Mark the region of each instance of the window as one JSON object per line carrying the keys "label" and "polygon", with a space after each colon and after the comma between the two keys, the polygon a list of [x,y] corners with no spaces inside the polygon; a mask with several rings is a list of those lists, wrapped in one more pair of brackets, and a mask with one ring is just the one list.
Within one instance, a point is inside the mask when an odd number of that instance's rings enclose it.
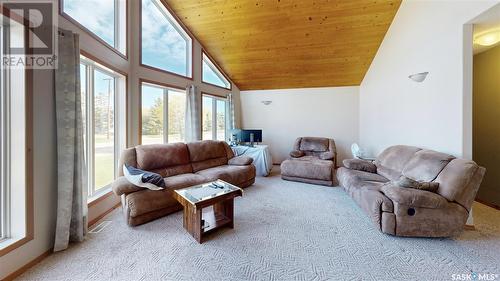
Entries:
{"label": "window", "polygon": [[75,21],[106,44],[117,50],[122,54],[126,54],[126,0],[62,0],[62,7],[63,15],[66,15],[70,20]]}
{"label": "window", "polygon": [[202,66],[202,81],[206,83],[218,86],[224,88],[228,89],[232,88],[230,83],[222,73],[218,69],[215,65],[205,53],[203,53]]}
{"label": "window", "polygon": [[162,3],[160,0],[142,0],[141,29],[141,64],[183,76],[191,77],[192,45],[192,39],[178,23],[172,15]]}
{"label": "window", "polygon": [[125,135],[126,131],[125,124],[125,77],[118,73],[83,56],[82,55],[80,68],[82,101],[82,110],[84,118],[84,129],[85,157],[88,169],[88,190],[89,198],[96,197],[109,190],[110,185],[117,175],[117,164],[119,153],[125,146]]}
{"label": "window", "polygon": [[226,140],[226,123],[227,101],[225,98],[212,96],[208,95],[203,95],[202,100],[202,136],[203,140],[219,140],[223,141]]}
{"label": "window", "polygon": [[149,83],[141,83],[141,98],[142,102],[141,111],[142,120],[141,139],[142,144],[164,143],[185,142],[185,123],[186,101],[186,95],[184,91]]}
{"label": "window", "polygon": [[[31,140],[30,128],[31,124],[30,111],[30,95],[27,80],[27,70],[21,66],[15,67],[6,67],[0,63],[0,257],[12,249],[32,239],[33,235],[33,227],[30,221],[32,214],[27,212],[33,204],[31,200],[32,184],[30,184],[31,172],[29,168]],[[9,55],[12,47],[26,46],[25,37],[25,26],[0,14],[0,55],[3,62],[5,55]]]}

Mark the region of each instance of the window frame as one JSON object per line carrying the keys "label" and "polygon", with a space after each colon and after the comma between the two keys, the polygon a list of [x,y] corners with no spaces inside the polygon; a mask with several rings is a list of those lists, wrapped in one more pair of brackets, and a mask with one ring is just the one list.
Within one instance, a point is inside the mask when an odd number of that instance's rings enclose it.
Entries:
{"label": "window frame", "polygon": [[64,10],[64,0],[59,0],[59,14],[64,18],[82,30],[103,45],[124,59],[128,60],[129,49],[128,44],[128,36],[129,30],[128,26],[129,6],[128,0],[124,0],[124,10],[125,15],[123,24],[125,25],[124,30],[123,40],[120,40],[121,38],[119,34],[121,21],[119,17],[116,16],[116,11],[120,6],[118,0],[114,0],[115,2],[115,17],[114,19],[115,23],[114,38],[115,42],[123,41],[124,46],[123,47],[125,51],[121,52],[117,47],[111,45],[68,14]]}
{"label": "window frame", "polygon": [[[165,8],[169,15],[166,15],[166,18],[172,25],[181,35],[181,36],[186,35],[190,40],[190,52],[188,52],[190,57],[189,62],[185,65],[190,68],[189,75],[183,75],[176,73],[163,69],[145,64],[144,64],[142,59],[143,55],[142,32],[142,0],[137,0],[139,3],[139,66],[142,67],[153,70],[183,78],[185,79],[194,80],[194,43],[195,39],[188,29],[184,25],[179,19],[178,17],[164,0],[155,0]],[[159,83],[155,82],[157,84]]]}
{"label": "window frame", "polygon": [[[106,63],[92,55],[80,49],[80,58],[85,56],[86,62],[80,59],[80,64],[86,65],[86,71],[87,82],[85,80],[87,92],[85,113],[87,125],[85,129],[87,138],[86,140],[87,178],[88,204],[91,204],[105,196],[111,192],[111,186],[112,182],[100,188],[96,189],[94,182],[95,180],[95,144],[94,123],[95,119],[93,115],[94,99],[95,96],[93,83],[87,83],[89,79],[93,82],[94,76],[94,72],[96,69],[102,73],[109,75],[115,78],[114,93],[114,155],[114,180],[119,176],[118,166],[119,158],[122,150],[128,147],[128,77],[126,73]],[[122,124],[122,119],[126,123]]]}
{"label": "window frame", "polygon": [[[24,72],[24,92],[25,124],[24,132],[25,144],[25,165],[24,180],[26,184],[25,189],[25,200],[24,204],[25,210],[24,234],[23,237],[10,237],[10,225],[4,227],[7,233],[0,239],[0,257],[5,255],[34,239],[34,206],[33,183],[33,70],[25,67]],[[26,53],[31,56],[32,52],[28,47],[28,43],[30,39],[29,28],[29,21],[14,14],[10,15],[10,10],[4,8],[0,10],[0,14],[4,17],[12,20],[24,26],[24,32],[23,36],[25,45]],[[10,210],[5,209],[2,214],[4,217],[2,224],[7,220],[7,224],[10,224]],[[5,89],[1,89],[2,94],[5,93]],[[6,208],[11,204],[6,205],[1,204]],[[2,81],[4,80],[3,73],[1,73],[2,77]],[[9,189],[5,193],[9,195]],[[8,200],[6,197],[0,200]]]}
{"label": "window frame", "polygon": [[164,106],[163,111],[164,122],[163,126],[164,126],[163,144],[168,144],[168,124],[169,126],[168,119],[168,90],[178,91],[182,92],[187,90],[184,88],[170,84],[160,82],[141,78],[139,80],[139,126],[138,137],[139,135],[138,141],[139,145],[142,145],[143,129],[143,116],[142,105],[143,95],[142,86],[147,85],[151,87],[156,87],[164,90],[163,97],[164,98],[163,103]]}
{"label": "window frame", "polygon": [[[204,84],[220,88],[221,89],[232,91],[232,83],[225,73],[218,65],[210,55],[203,49],[202,48],[201,57],[201,61],[200,65],[201,73],[201,80],[202,84]],[[228,87],[224,87],[207,82],[204,81],[203,72],[203,64],[205,60],[205,56],[208,60],[207,65],[211,68],[214,73],[222,80],[226,80],[227,81],[229,86]]]}
{"label": "window frame", "polygon": [[227,122],[228,106],[227,101],[228,103],[227,95],[226,97],[207,93],[205,92],[201,92],[201,134],[202,140],[206,140],[204,139],[203,138],[203,99],[204,97],[211,98],[212,100],[212,139],[210,140],[218,140],[217,137],[217,101],[224,101],[225,103],[225,108],[224,110],[225,114],[224,123],[225,121],[224,140],[222,141],[227,141],[226,139],[228,135],[228,129],[227,131],[228,126]]}

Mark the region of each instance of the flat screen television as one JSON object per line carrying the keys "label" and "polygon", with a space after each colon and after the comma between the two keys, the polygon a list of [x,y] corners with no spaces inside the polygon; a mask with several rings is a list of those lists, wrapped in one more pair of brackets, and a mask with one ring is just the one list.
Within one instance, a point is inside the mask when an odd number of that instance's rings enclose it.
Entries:
{"label": "flat screen television", "polygon": [[[260,143],[262,142],[262,130],[241,130],[240,134],[240,138],[239,138],[241,142],[249,143],[253,142]],[[251,137],[253,133],[253,139],[252,141]]]}

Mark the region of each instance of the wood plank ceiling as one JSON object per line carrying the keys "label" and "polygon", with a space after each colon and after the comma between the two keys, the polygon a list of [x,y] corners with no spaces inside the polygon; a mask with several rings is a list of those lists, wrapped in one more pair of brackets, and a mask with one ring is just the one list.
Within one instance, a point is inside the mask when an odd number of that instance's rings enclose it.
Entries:
{"label": "wood plank ceiling", "polygon": [[400,5],[401,0],[171,0],[166,0],[170,7],[197,38],[219,65],[241,90],[272,89],[359,85],[376,53]]}

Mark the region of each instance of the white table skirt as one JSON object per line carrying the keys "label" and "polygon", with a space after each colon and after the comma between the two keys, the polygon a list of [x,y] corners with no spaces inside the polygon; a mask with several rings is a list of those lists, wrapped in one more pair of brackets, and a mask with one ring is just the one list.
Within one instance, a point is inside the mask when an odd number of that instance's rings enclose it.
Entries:
{"label": "white table skirt", "polygon": [[273,164],[272,157],[270,153],[269,149],[267,145],[255,145],[254,147],[244,146],[236,146],[232,147],[233,153],[237,156],[245,155],[250,157],[254,160],[253,164],[255,165],[256,169],[256,174],[259,176],[267,176],[270,174]]}

